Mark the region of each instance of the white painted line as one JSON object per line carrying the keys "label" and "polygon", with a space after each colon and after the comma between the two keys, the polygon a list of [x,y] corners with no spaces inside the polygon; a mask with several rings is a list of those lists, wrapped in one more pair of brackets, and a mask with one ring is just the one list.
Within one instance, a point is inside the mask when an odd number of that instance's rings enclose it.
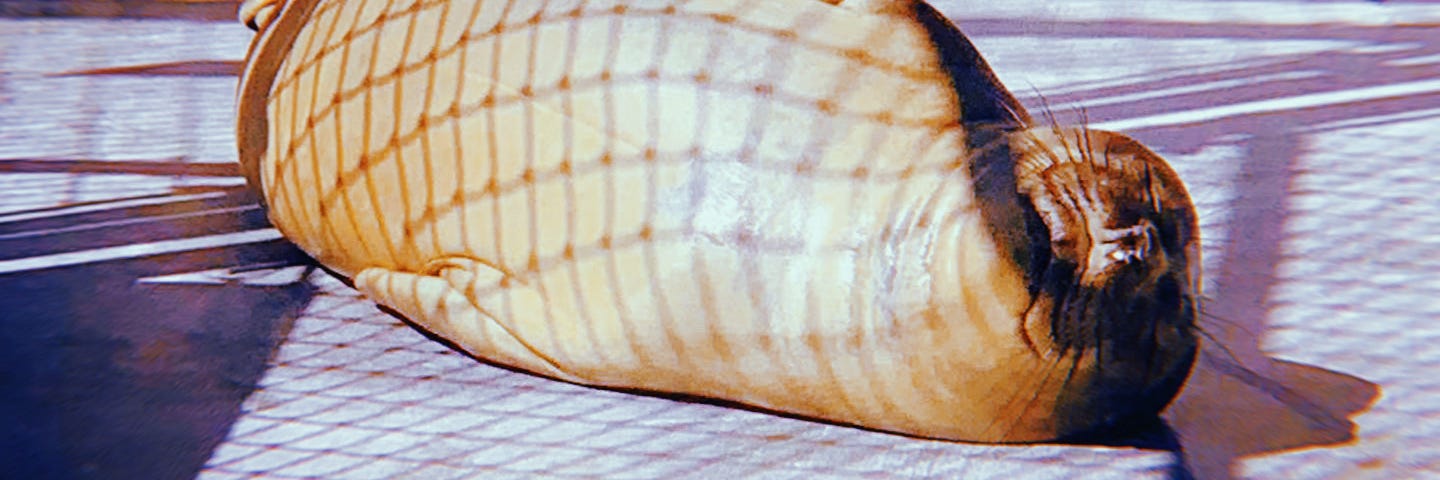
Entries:
{"label": "white painted line", "polygon": [[1340,129],[1382,124],[1399,123],[1416,120],[1440,117],[1440,107],[1431,109],[1417,110],[1394,114],[1348,119],[1312,126],[1303,130],[1309,132]]}
{"label": "white painted line", "polygon": [[293,284],[303,280],[309,267],[302,265],[242,272],[236,272],[229,268],[221,268],[187,273],[141,278],[137,282],[143,284],[181,285],[234,285],[259,286],[279,286]]}
{"label": "white painted line", "polygon": [[1093,107],[1161,98],[1171,97],[1180,95],[1227,89],[1244,86],[1251,86],[1268,82],[1310,79],[1322,76],[1323,72],[1313,71],[1294,71],[1250,77],[1201,83],[1176,87],[1144,91],[1144,92],[1083,100],[1075,103],[1081,107]]}
{"label": "white painted line", "polygon": [[1391,60],[1384,62],[1386,65],[1403,67],[1410,66],[1417,66],[1435,64],[1440,63],[1440,55],[1427,55],[1425,56],[1420,56]]}
{"label": "white painted line", "polygon": [[228,267],[207,270],[142,278],[136,281],[142,284],[179,284],[202,285],[224,285],[233,277]]}
{"label": "white painted line", "polygon": [[231,233],[170,240],[94,249],[0,261],[0,275],[21,272],[101,262],[139,258],[157,255],[178,253],[213,248],[264,242],[283,238],[277,230],[272,228]]}
{"label": "white painted line", "polygon": [[44,236],[88,231],[102,229],[123,227],[151,223],[159,223],[186,219],[231,213],[241,213],[261,209],[260,204],[252,205],[202,210],[170,215],[141,216],[128,219],[85,223],[58,228],[30,230],[11,234],[0,234],[0,240],[11,240]]}
{"label": "white painted line", "polygon": [[1309,127],[1304,131],[1316,131],[1331,130],[1385,124],[1399,123],[1436,118],[1440,118],[1440,108],[1432,108],[1384,115],[1346,119],[1324,124],[1316,125]]}
{"label": "white painted line", "polygon": [[1440,93],[1440,79],[1435,79],[1329,92],[1308,94],[1177,112],[1095,123],[1090,126],[1096,129],[1123,131],[1138,129],[1199,123],[1234,117],[1333,105],[1427,93]]}
{"label": "white painted line", "polygon": [[1037,93],[1031,84],[1024,89],[1012,92],[1023,100],[1039,100],[1041,95],[1051,97],[1119,87],[1133,87],[1142,83],[1166,81],[1185,76],[1203,75],[1213,77],[1221,74],[1256,69],[1293,62],[1289,60],[1264,57],[1260,58],[1239,60],[1222,64],[1211,63],[1126,75],[1114,78],[1081,82],[1074,82],[1063,85],[1048,86],[1045,90]]}

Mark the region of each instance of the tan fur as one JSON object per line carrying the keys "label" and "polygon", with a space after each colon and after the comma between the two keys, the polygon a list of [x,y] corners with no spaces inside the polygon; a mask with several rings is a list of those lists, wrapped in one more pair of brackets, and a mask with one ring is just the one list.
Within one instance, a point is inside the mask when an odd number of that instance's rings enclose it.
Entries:
{"label": "tan fur", "polygon": [[[1027,289],[1027,275],[981,216],[967,165],[971,157],[961,102],[925,29],[904,13],[913,2],[855,2],[704,0],[681,2],[586,2],[539,12],[540,1],[443,1],[418,5],[336,0],[303,10],[308,17],[279,57],[252,56],[251,65],[278,67],[262,98],[265,114],[241,117],[243,158],[253,166],[274,223],[290,239],[376,300],[481,358],[572,382],[712,397],[825,420],[920,436],[977,441],[1038,441],[1082,430],[1103,421],[1104,413],[1061,406],[1066,390],[1084,389],[1092,356],[1057,351]],[[261,28],[273,21],[252,12]]]}

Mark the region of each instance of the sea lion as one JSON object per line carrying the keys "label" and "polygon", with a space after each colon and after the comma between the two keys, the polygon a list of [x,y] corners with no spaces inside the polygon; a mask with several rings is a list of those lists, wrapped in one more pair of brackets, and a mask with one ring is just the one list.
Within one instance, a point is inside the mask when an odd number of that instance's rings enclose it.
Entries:
{"label": "sea lion", "polygon": [[579,384],[707,397],[809,418],[922,437],[981,442],[1032,442],[1062,438],[1159,412],[1177,393],[1194,361],[1199,261],[1196,215],[1181,181],[1160,157],[1122,134],[1033,122],[956,27],[923,1],[637,0],[535,2],[524,0],[261,0],[248,3],[241,18],[259,29],[240,89],[239,143],[242,166],[283,234],[369,297],[481,359]]}

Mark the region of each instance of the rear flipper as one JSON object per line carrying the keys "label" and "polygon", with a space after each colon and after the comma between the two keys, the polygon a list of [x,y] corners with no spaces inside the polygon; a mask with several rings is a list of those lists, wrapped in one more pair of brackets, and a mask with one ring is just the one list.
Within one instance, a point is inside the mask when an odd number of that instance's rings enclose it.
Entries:
{"label": "rear flipper", "polygon": [[[531,342],[536,337],[527,335],[512,320],[518,318],[543,318],[545,308],[540,294],[532,288],[512,282],[503,282],[508,277],[504,272],[484,263],[462,257],[449,257],[431,261],[421,274],[373,267],[362,270],[354,279],[356,288],[380,304],[391,308],[428,330],[452,342],[480,358],[569,381],[582,381]],[[487,285],[496,285],[508,298],[506,319],[497,316],[465,294]]]}

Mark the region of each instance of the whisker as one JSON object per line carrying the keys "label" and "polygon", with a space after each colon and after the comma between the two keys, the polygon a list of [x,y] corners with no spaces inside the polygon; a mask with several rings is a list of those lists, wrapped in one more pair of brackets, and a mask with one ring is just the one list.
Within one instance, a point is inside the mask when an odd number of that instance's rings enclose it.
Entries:
{"label": "whisker", "polygon": [[[1084,180],[1089,184],[1099,186],[1097,179],[1099,175],[1091,151],[1092,146],[1088,135],[1082,131],[1076,133],[1076,139],[1080,152],[1080,160],[1090,176]],[[1094,188],[1085,188],[1083,184],[1080,187],[1081,192],[1088,201],[1092,203],[1101,203],[1097,197],[1099,193],[1098,189]]]}
{"label": "whisker", "polygon": [[1254,331],[1239,323],[1214,314],[1210,313],[1203,308],[1197,308],[1201,317],[1217,321],[1222,324],[1239,330],[1249,337],[1259,337],[1259,332]]}
{"label": "whisker", "polygon": [[1223,352],[1235,365],[1242,367],[1243,363],[1233,351],[1216,337],[1214,336],[1204,328],[1202,326],[1196,325],[1194,330],[1207,339]]}
{"label": "whisker", "polygon": [[[1081,280],[1089,267],[1081,267],[1072,279],[1070,284],[1066,291],[1064,307],[1064,313],[1067,317],[1065,323],[1066,334],[1064,347],[1066,352],[1073,348],[1077,350],[1077,354],[1083,353],[1083,348],[1076,345],[1081,326],[1080,317],[1084,313],[1077,310],[1074,293],[1087,294],[1081,285]],[[1084,297],[1079,299],[1083,307]]]}
{"label": "whisker", "polygon": [[[1015,389],[1008,394],[1008,397],[999,410],[1001,412],[1008,412],[1015,403],[1021,396],[1021,392],[1025,390],[1024,385],[1018,385]],[[981,430],[982,435],[986,434],[996,427],[1002,418],[1010,418],[1010,415],[1001,414],[995,416],[986,424],[985,428]],[[1046,380],[1044,376],[1040,380],[1040,386]],[[1007,434],[1011,429],[1006,429]],[[1040,390],[1037,386],[1036,391]],[[1046,368],[1047,371],[1051,369]]]}
{"label": "whisker", "polygon": [[1089,315],[1092,306],[1096,303],[1095,300],[1101,297],[1101,291],[1096,290],[1086,292],[1082,306],[1081,315],[1082,320],[1091,322],[1091,333],[1094,344],[1094,349],[1096,360],[1096,373],[1103,373],[1104,363],[1104,340],[1106,331],[1104,328],[1104,316],[1097,317],[1093,317]]}
{"label": "whisker", "polygon": [[1088,134],[1088,129],[1086,126],[1088,122],[1087,115],[1084,105],[1074,106],[1074,110],[1081,119],[1081,126],[1077,132],[1077,139],[1080,146],[1082,159],[1093,167],[1092,143]]}
{"label": "whisker", "polygon": [[[1068,388],[1074,377],[1083,356],[1082,352],[1077,352],[1073,355],[1063,355],[1057,358],[1050,368],[1046,368],[1046,373],[1035,389],[1034,393],[1021,410],[1018,417],[1023,419],[1025,414],[1033,408],[1038,399],[1043,388],[1049,381],[1055,370],[1053,367],[1066,359],[1070,359],[1070,365],[1066,370],[1065,376],[1055,394],[1056,404],[1058,405],[1060,397]],[[1008,437],[1019,422],[1012,424],[1004,433],[1004,437]]]}
{"label": "whisker", "polygon": [[[1105,148],[1104,153],[1106,165],[1107,168],[1112,168],[1110,163],[1112,156],[1112,152],[1113,144],[1107,141]],[[1088,135],[1089,130],[1088,126],[1084,126],[1087,132]]]}
{"label": "whisker", "polygon": [[[1143,322],[1141,335],[1136,338],[1143,339],[1148,338],[1149,342],[1144,343],[1145,352],[1142,352],[1141,356],[1144,360],[1144,366],[1145,378],[1155,378],[1155,369],[1159,364],[1153,361],[1158,357],[1158,350],[1160,343],[1160,329],[1158,323],[1153,321]],[[1134,301],[1132,300],[1132,311]]]}
{"label": "whisker", "polygon": [[1037,89],[1032,86],[1032,90],[1040,101],[1042,108],[1042,117],[1046,123],[1048,123],[1053,133],[1064,141],[1061,131],[1061,126],[1046,96]]}
{"label": "whisker", "polygon": [[[1008,438],[1013,431],[1018,427],[1021,419],[1025,418],[1026,413],[1033,408],[1044,388],[1049,382],[1055,371],[1055,367],[1068,356],[1062,352],[1044,368],[1044,373],[1032,388],[1032,394],[1025,401],[1022,408],[1014,415],[999,415],[982,431],[987,433],[998,423],[1000,418],[1011,418],[1015,420],[1009,424],[999,438]],[[1006,402],[1002,412],[1008,412],[1022,396],[1023,388],[1017,388]],[[1072,366],[1065,381],[1066,385],[1073,374],[1074,366]],[[1063,393],[1063,389],[1057,391],[1057,396]]]}
{"label": "whisker", "polygon": [[1020,129],[1028,128],[1030,120],[1028,112],[1025,112],[1018,104],[1012,105],[1007,102],[1002,102],[1001,106],[1018,124],[1013,127]]}
{"label": "whisker", "polygon": [[1153,185],[1153,176],[1151,168],[1147,161],[1143,166],[1143,179],[1146,193],[1149,197],[1150,202],[1149,202],[1152,207],[1152,212],[1157,214],[1160,212],[1158,202],[1158,196],[1154,194]]}
{"label": "whisker", "polygon": [[1057,300],[1057,305],[1053,306],[1050,315],[1050,324],[1051,336],[1057,348],[1062,354],[1067,353],[1070,349],[1070,341],[1071,335],[1069,329],[1071,324],[1068,320],[1069,298],[1068,293]]}

